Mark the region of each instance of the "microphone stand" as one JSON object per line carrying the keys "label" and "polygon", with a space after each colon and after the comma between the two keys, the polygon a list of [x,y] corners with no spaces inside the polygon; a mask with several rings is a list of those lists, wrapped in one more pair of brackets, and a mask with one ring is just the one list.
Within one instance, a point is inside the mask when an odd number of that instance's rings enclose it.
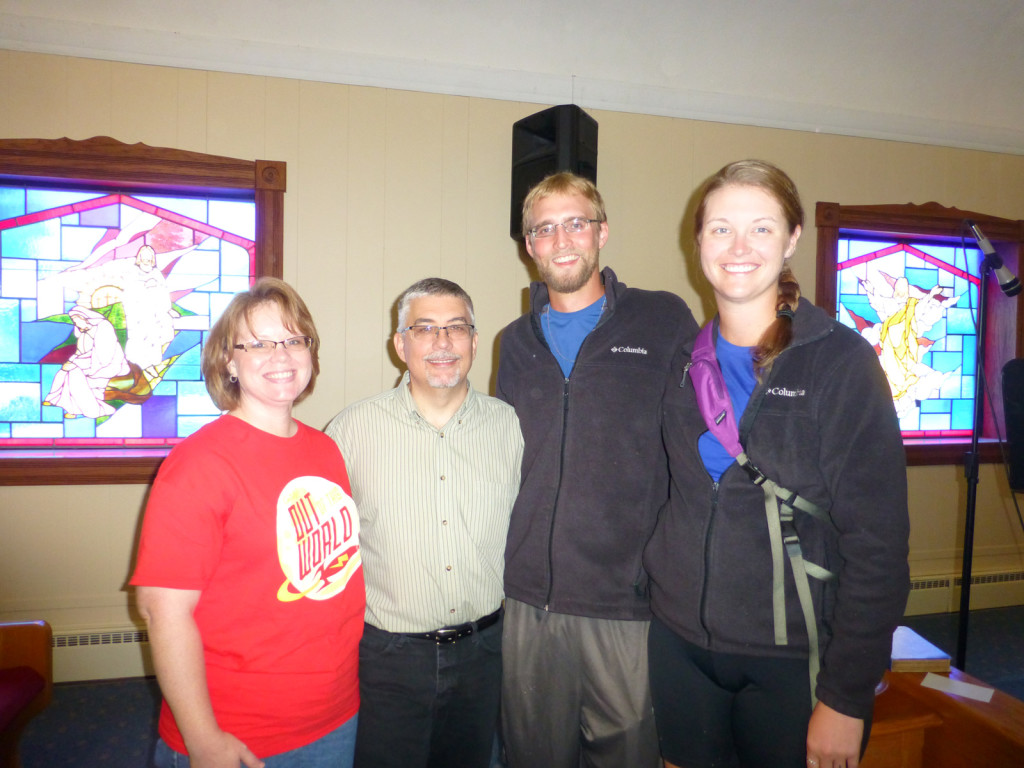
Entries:
{"label": "microphone stand", "polygon": [[960,601],[955,666],[965,672],[969,616],[977,487],[979,478],[979,439],[983,424],[984,408],[983,398],[984,394],[983,380],[987,326],[987,285],[991,267],[988,258],[983,255],[979,291],[974,393],[976,410],[972,433],[970,450],[965,455],[965,475],[967,479],[967,494],[963,548]]}

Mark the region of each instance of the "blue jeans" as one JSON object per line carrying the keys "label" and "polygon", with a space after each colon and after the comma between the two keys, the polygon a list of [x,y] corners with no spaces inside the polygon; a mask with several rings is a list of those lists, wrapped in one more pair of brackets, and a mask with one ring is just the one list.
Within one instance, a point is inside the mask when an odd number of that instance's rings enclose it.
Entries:
{"label": "blue jeans", "polygon": [[440,643],[387,632],[366,624],[360,647],[360,716],[354,764],[360,768],[407,768],[411,765],[432,768],[489,768],[498,720],[501,679],[501,620],[494,625],[453,643]]}
{"label": "blue jeans", "polygon": [[[358,714],[348,720],[343,725],[314,742],[299,748],[268,757],[262,758],[267,768],[352,768],[358,718]],[[190,768],[189,757],[173,750],[160,738],[155,749],[154,764],[156,768]]]}

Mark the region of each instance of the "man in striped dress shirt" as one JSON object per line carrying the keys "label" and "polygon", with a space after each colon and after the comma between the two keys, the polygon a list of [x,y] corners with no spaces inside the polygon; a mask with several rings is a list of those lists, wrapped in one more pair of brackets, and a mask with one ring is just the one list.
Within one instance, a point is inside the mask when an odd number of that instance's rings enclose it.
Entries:
{"label": "man in striped dress shirt", "polygon": [[393,338],[396,353],[408,369],[396,388],[346,407],[328,426],[345,459],[360,517],[360,539],[367,594],[366,626],[360,648],[360,706],[355,768],[387,768],[391,766],[488,767],[497,720],[500,694],[504,549],[510,513],[518,491],[523,440],[514,408],[474,390],[466,378],[476,354],[477,336],[471,299],[457,283],[429,277],[407,288],[398,303],[398,329]]}

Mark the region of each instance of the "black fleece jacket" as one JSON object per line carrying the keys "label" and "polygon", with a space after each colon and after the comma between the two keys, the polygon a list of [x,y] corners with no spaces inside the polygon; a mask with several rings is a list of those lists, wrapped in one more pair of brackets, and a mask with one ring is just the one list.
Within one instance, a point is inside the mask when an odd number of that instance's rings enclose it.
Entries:
{"label": "black fleece jacket", "polygon": [[[872,712],[875,686],[889,663],[892,633],[903,613],[909,589],[907,492],[904,450],[890,392],[874,350],[863,338],[802,298],[795,316],[793,343],[777,358],[766,381],[756,387],[738,425],[747,456],[771,479],[831,512],[834,527],[798,513],[796,522],[805,559],[838,574],[837,582],[810,581],[818,624],[822,662],[816,689],[818,699],[843,714],[864,718]],[[745,655],[807,658],[807,635],[788,559],[785,563],[788,646],[775,646],[773,629],[772,564],[763,493],[734,462],[715,484],[704,467],[697,448],[698,436],[706,430],[690,383],[682,377],[693,343],[681,350],[666,390],[664,437],[668,447],[672,477],[670,497],[646,552],[645,564],[651,576],[652,612],[682,637],[710,651]]]}
{"label": "black fleece jacket", "polygon": [[569,378],[565,378],[543,335],[539,320],[549,301],[544,283],[531,285],[531,311],[510,324],[502,333],[496,395],[516,408],[525,442],[520,491],[512,513],[506,549],[505,590],[508,597],[555,612],[597,618],[642,620],[650,618],[647,578],[642,567],[642,553],[668,492],[667,461],[661,437],[662,393],[674,352],[695,336],[698,327],[685,303],[672,293],[637,290],[619,283],[610,268],[602,271],[607,302],[597,327],[585,338]]}

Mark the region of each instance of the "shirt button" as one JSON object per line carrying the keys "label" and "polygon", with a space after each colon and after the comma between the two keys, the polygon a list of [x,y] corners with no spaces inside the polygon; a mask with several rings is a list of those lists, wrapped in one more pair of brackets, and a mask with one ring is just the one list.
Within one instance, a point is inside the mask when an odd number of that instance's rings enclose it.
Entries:
{"label": "shirt button", "polygon": [[442,481],[446,480],[446,476],[441,474],[440,479]]}
{"label": "shirt button", "polygon": [[443,526],[447,526],[448,525],[448,521],[447,520],[443,520],[442,523]]}
{"label": "shirt button", "polygon": [[447,565],[445,570],[450,572],[452,570],[452,566],[451,565]]}
{"label": "shirt button", "polygon": [[442,438],[445,436],[443,431],[439,433],[439,437]]}

